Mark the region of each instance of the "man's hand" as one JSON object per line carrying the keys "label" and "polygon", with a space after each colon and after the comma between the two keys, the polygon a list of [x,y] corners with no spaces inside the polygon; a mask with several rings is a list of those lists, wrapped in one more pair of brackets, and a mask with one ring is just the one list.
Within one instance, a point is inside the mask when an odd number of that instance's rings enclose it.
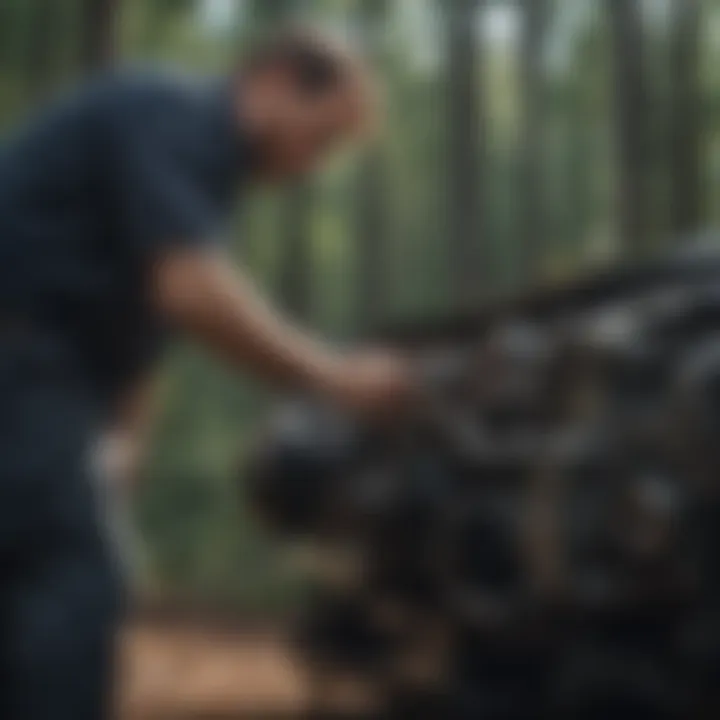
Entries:
{"label": "man's hand", "polygon": [[366,351],[351,355],[339,362],[336,370],[320,381],[319,389],[341,407],[362,415],[377,417],[393,415],[404,410],[412,403],[416,393],[414,377],[409,365],[401,356],[381,351]]}
{"label": "man's hand", "polygon": [[99,449],[103,470],[109,479],[124,495],[130,495],[134,489],[138,479],[139,467],[143,461],[149,435],[158,410],[158,385],[153,373],[137,379],[120,398],[110,425],[106,430]]}

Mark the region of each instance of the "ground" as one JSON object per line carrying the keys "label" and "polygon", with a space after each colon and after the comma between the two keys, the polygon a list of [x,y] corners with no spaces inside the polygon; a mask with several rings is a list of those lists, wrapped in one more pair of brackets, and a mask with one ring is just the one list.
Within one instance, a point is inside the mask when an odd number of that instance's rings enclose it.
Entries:
{"label": "ground", "polygon": [[302,674],[291,658],[281,639],[281,632],[208,627],[198,623],[162,623],[136,622],[126,629],[123,638],[121,697],[122,720],[228,720],[235,718],[291,717],[303,706],[303,689]]}

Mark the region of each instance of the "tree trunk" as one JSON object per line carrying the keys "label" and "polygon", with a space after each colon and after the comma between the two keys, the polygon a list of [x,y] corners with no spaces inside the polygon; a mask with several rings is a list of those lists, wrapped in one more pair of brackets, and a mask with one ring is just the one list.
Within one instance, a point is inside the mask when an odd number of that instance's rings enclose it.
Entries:
{"label": "tree trunk", "polygon": [[699,58],[700,0],[683,0],[673,4],[672,24],[671,115],[670,154],[672,230],[676,240],[686,237],[700,229],[702,209],[701,154],[701,115],[699,81]]}
{"label": "tree trunk", "polygon": [[477,48],[476,15],[479,0],[456,0],[451,3],[442,3],[441,8],[445,15],[446,36],[448,105],[448,173],[447,177],[450,263],[451,281],[456,293],[455,299],[460,306],[472,303],[482,296],[484,282],[489,278],[488,253],[484,252],[481,224],[484,208],[482,183],[479,163],[483,144],[483,113],[479,103],[479,77],[477,71]]}
{"label": "tree trunk", "polygon": [[540,269],[547,240],[542,198],[543,190],[542,163],[543,133],[544,128],[542,52],[545,35],[547,15],[547,0],[523,0],[524,11],[521,56],[522,117],[521,164],[521,196],[520,241],[519,245],[525,278],[534,278]]}
{"label": "tree trunk", "polygon": [[32,0],[30,25],[32,36],[27,57],[29,100],[33,102],[39,101],[49,92],[57,78],[58,59],[62,47],[63,39],[60,29],[62,25],[62,13],[69,10],[60,0],[48,3],[43,0]]}
{"label": "tree trunk", "polygon": [[614,88],[614,111],[615,115],[618,179],[616,184],[619,231],[623,251],[634,257],[640,257],[649,253],[648,181],[647,174],[648,129],[646,120],[648,109],[644,80],[643,55],[643,37],[640,8],[637,0],[606,0],[609,14],[612,44]]}
{"label": "tree trunk", "polygon": [[312,247],[310,235],[310,222],[313,192],[310,183],[305,183],[287,192],[283,199],[282,214],[281,260],[279,278],[279,293],[283,307],[296,319],[306,321],[310,319],[312,314]]}
{"label": "tree trunk", "polygon": [[0,0],[0,64],[3,74],[9,73],[13,65],[17,58],[14,55],[15,48],[12,41],[17,34],[18,12],[15,3],[4,2]]}
{"label": "tree trunk", "polygon": [[251,15],[255,28],[261,32],[266,32],[274,30],[296,17],[305,8],[305,0],[253,0],[251,7]]}
{"label": "tree trunk", "polygon": [[[388,301],[386,264],[387,260],[386,251],[388,239],[386,197],[388,192],[384,150],[381,146],[375,145],[365,158],[360,168],[358,180],[356,221],[357,273],[357,319],[361,325],[367,328],[377,327],[383,318]],[[363,45],[368,55],[380,65],[384,51],[382,43],[387,15],[387,0],[361,0],[359,24]]]}
{"label": "tree trunk", "polygon": [[111,65],[116,55],[116,34],[119,17],[119,6],[120,0],[83,0],[83,28],[81,64],[85,72],[93,72]]}

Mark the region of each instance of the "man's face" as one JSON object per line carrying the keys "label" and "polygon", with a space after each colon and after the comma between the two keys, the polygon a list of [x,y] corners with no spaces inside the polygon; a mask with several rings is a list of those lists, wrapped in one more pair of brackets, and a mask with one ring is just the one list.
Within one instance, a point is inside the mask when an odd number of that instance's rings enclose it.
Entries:
{"label": "man's face", "polygon": [[260,141],[259,171],[264,179],[277,182],[292,180],[312,172],[337,149],[346,143],[359,138],[368,119],[369,109],[361,89],[350,83],[320,92],[308,92],[297,86],[293,78],[282,76],[268,79],[263,98],[266,108],[265,121],[258,134]]}

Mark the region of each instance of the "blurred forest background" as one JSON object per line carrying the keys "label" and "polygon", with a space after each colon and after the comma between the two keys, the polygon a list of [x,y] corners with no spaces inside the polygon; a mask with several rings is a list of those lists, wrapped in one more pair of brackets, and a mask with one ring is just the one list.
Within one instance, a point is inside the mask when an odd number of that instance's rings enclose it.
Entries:
{"label": "blurred forest background", "polygon": [[[294,18],[331,27],[362,44],[379,65],[389,90],[389,123],[384,141],[360,162],[338,162],[313,182],[269,197],[262,193],[247,198],[239,210],[232,242],[237,255],[284,309],[300,321],[343,342],[391,320],[431,317],[541,283],[551,283],[601,264],[622,262],[656,253],[718,223],[720,182],[720,0],[0,0],[0,127],[6,131],[32,109],[85,74],[125,62],[177,64],[199,72],[220,73],[238,49],[267,28]],[[268,401],[267,391],[233,377],[201,353],[185,345],[172,350],[163,374],[164,410],[138,495],[136,516],[143,538],[138,548],[141,586],[161,597],[252,612],[283,608],[299,589],[244,507],[237,466]]]}

